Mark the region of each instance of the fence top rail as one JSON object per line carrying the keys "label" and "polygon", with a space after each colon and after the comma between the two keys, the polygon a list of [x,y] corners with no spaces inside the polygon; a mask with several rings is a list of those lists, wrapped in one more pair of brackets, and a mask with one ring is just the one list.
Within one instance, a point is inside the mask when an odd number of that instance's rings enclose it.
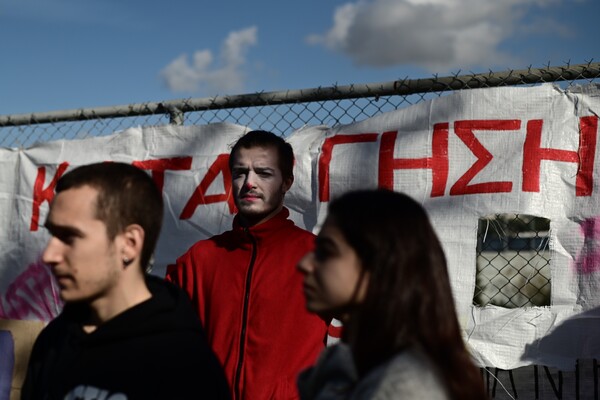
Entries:
{"label": "fence top rail", "polygon": [[444,77],[435,75],[430,78],[412,79],[405,79],[379,83],[324,87],[305,89],[200,98],[194,98],[157,102],[139,103],[126,105],[66,110],[26,114],[0,115],[0,127],[38,124],[106,118],[117,118],[158,114],[168,114],[172,119],[178,119],[185,112],[298,103],[400,95],[408,95],[421,93],[451,91],[465,89],[532,84],[548,82],[569,81],[581,79],[594,79],[600,77],[600,63],[590,62],[586,64],[570,65],[557,67],[533,68],[476,74],[455,75]]}

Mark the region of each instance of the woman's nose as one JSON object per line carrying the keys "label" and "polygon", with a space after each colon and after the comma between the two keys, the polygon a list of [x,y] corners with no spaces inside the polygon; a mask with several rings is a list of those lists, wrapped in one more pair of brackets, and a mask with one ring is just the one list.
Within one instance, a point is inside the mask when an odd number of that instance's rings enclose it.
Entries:
{"label": "woman's nose", "polygon": [[313,272],[314,270],[314,253],[312,252],[308,252],[310,253],[305,254],[299,262],[298,261],[297,268],[298,270],[305,275]]}

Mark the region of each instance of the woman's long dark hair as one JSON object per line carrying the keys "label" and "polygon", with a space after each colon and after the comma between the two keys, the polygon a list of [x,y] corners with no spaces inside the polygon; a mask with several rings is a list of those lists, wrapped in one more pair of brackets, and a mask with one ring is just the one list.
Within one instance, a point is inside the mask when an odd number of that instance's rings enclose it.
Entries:
{"label": "woman's long dark hair", "polygon": [[350,192],[331,202],[328,211],[328,216],[356,252],[369,279],[365,299],[352,313],[346,334],[351,336],[354,357],[361,376],[407,347],[415,347],[427,354],[439,371],[453,399],[486,399],[482,377],[465,347],[457,318],[443,249],[424,209],[407,195],[381,189]]}

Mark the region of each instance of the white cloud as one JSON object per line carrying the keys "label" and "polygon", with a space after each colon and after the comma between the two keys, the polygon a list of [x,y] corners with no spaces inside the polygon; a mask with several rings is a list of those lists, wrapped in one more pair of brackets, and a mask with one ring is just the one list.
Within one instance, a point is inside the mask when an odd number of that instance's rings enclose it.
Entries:
{"label": "white cloud", "polygon": [[161,76],[169,89],[175,92],[203,92],[212,94],[223,93],[229,93],[243,89],[245,75],[242,68],[246,62],[246,54],[249,47],[257,43],[257,28],[253,26],[239,31],[231,31],[223,43],[216,64],[214,62],[214,56],[210,50],[199,50],[194,53],[190,64],[188,54],[182,54],[166,66],[161,72]]}
{"label": "white cloud", "polygon": [[[512,63],[516,61],[511,55],[500,50],[500,45],[515,34],[524,12],[530,7],[540,7],[558,0],[359,0],[341,6],[335,11],[332,28],[324,34],[311,35],[307,39],[308,43],[321,45],[347,55],[358,65],[377,67],[386,67],[403,64],[423,67],[432,72],[441,72],[453,69],[494,64]],[[566,29],[553,20],[551,33]],[[537,20],[537,28],[545,25]]]}

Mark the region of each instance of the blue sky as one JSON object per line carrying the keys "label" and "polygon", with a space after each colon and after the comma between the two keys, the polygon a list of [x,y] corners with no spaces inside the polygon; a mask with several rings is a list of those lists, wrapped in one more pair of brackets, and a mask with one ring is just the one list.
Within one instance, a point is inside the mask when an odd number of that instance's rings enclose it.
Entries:
{"label": "blue sky", "polygon": [[185,98],[321,87],[335,85],[364,84],[455,73],[498,71],[550,65],[576,64],[600,60],[600,0],[319,0],[292,1],[280,0],[233,1],[77,0],[1,0],[0,8],[0,115],[111,106]]}

